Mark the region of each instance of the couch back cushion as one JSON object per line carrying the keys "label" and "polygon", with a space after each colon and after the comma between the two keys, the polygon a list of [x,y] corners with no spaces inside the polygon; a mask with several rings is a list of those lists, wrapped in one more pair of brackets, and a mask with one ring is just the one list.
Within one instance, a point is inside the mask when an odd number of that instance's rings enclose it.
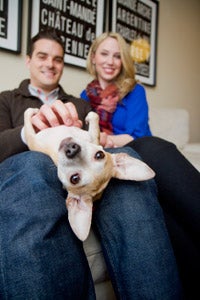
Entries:
{"label": "couch back cushion", "polygon": [[151,108],[149,109],[150,125],[153,136],[157,136],[172,142],[180,149],[182,149],[187,142],[188,144],[189,138],[189,114],[185,109],[173,108]]}

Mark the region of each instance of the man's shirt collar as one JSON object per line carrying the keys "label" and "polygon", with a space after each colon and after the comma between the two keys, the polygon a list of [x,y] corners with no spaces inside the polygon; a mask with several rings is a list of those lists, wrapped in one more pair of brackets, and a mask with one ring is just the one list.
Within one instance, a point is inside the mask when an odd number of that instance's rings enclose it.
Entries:
{"label": "man's shirt collar", "polygon": [[38,97],[43,103],[47,104],[51,104],[56,100],[58,99],[59,89],[59,87],[53,90],[48,94],[46,94],[40,89],[35,87],[30,84],[29,84],[28,88],[30,93],[31,93],[31,95]]}

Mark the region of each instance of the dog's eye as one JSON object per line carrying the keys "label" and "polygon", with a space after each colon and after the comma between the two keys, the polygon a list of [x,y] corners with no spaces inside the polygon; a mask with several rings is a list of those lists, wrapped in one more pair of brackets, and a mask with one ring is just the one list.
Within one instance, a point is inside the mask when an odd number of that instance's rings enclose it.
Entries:
{"label": "dog's eye", "polygon": [[95,159],[100,160],[98,159],[103,159],[105,156],[104,152],[102,151],[98,151],[95,155]]}
{"label": "dog's eye", "polygon": [[80,180],[80,178],[79,174],[75,174],[70,177],[70,182],[75,185],[76,184],[78,184]]}

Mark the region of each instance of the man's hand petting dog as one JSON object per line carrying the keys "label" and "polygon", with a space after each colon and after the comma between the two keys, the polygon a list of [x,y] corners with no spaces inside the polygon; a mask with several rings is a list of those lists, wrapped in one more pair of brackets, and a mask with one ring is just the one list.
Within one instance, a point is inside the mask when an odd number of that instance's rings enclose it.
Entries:
{"label": "man's hand petting dog", "polygon": [[55,127],[60,125],[73,126],[81,128],[82,126],[82,122],[83,121],[79,120],[77,112],[75,107],[73,103],[69,102],[68,103],[64,103],[60,100],[56,100],[51,106],[46,104],[43,104],[36,114],[31,118],[32,125],[33,125],[36,132],[38,132],[47,128],[51,127]]}
{"label": "man's hand petting dog", "polygon": [[[68,103],[64,103],[60,100],[56,100],[51,106],[46,104],[43,104],[36,114],[31,118],[31,122],[36,132],[38,132],[47,128],[51,127],[55,127],[60,125],[73,126],[80,128],[82,128],[82,121],[78,119],[78,114],[75,107],[73,103],[69,102]],[[106,148],[111,148],[115,147],[114,143],[110,136],[103,132],[101,132],[100,137],[100,145],[101,145]]]}

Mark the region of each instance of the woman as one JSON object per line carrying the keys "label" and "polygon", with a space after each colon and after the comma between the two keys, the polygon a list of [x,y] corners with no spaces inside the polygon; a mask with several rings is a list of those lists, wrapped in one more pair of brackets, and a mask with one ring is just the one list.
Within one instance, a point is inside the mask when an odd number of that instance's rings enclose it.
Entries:
{"label": "woman", "polygon": [[[111,89],[114,83],[116,87],[116,95],[107,95],[107,101],[108,105],[104,105],[105,112],[100,115],[100,121],[105,120],[105,114],[109,111],[112,115],[112,124],[113,132],[109,135],[108,139],[112,141],[115,146],[122,146],[134,139],[144,136],[151,136],[151,132],[148,123],[148,108],[145,91],[142,85],[136,82],[133,62],[131,57],[129,54],[128,46],[124,40],[119,34],[115,33],[109,34],[105,33],[95,40],[90,49],[87,61],[87,68],[90,74],[94,76],[95,78],[81,94],[82,98],[90,102],[94,110],[98,111],[105,99],[101,97],[102,92]],[[102,131],[106,132],[105,127],[101,127]]]}
{"label": "woman", "polygon": [[[111,147],[128,145],[138,152],[146,163],[157,173],[155,178],[158,188],[160,203],[163,209],[166,222],[173,246],[182,280],[185,290],[186,298],[195,300],[199,292],[198,282],[200,266],[199,258],[200,208],[199,202],[200,196],[200,174],[185,158],[177,149],[173,144],[159,138],[152,136],[148,123],[148,107],[144,88],[140,84],[136,82],[132,58],[131,58],[128,46],[122,37],[116,33],[103,33],[92,43],[87,60],[87,69],[94,79],[81,94],[81,97],[90,103],[94,110],[98,112],[99,106],[102,111],[102,94],[107,94],[107,100],[106,105],[103,105],[104,113],[101,111],[100,120],[108,114],[107,120],[111,129],[109,133],[106,132],[105,127],[101,126],[102,134],[102,144],[106,147]],[[109,87],[114,85],[116,88],[115,95],[108,95]],[[109,100],[111,108],[109,112]]]}

